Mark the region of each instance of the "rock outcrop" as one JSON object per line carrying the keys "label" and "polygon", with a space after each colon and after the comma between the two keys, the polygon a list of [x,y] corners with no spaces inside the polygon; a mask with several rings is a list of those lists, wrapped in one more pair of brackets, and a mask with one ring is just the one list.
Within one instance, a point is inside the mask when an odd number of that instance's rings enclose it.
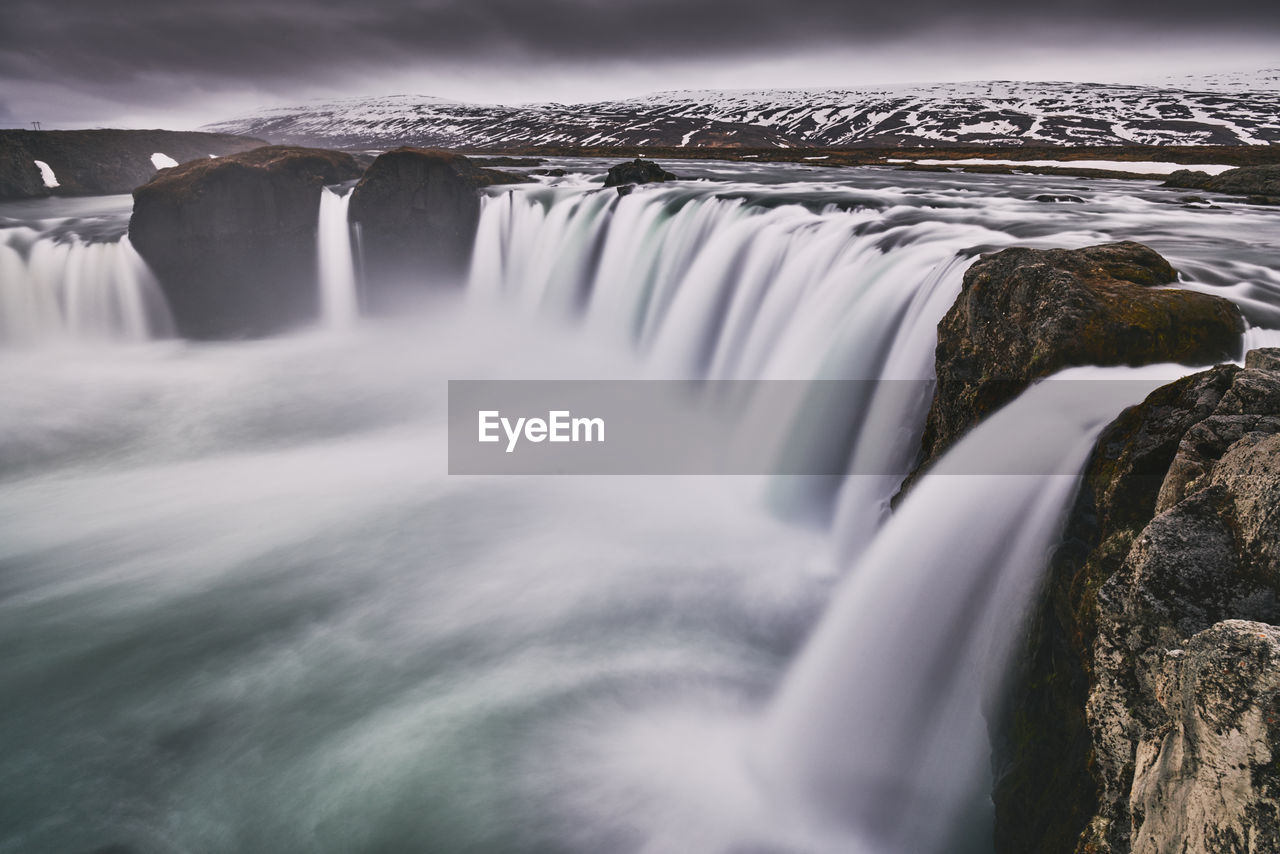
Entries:
{"label": "rock outcrop", "polygon": [[1129,241],[1069,250],[1008,249],[983,257],[965,273],[962,292],[939,325],[935,364],[937,385],[922,444],[920,472],[968,429],[1022,392],[1032,382],[1068,367],[1087,365],[1140,365],[1161,362],[1208,364],[1239,356],[1243,323],[1239,310],[1226,299],[1185,290],[1159,287],[1176,281],[1176,273],[1166,260],[1146,246]]}
{"label": "rock outcrop", "polygon": [[[128,193],[155,177],[157,169],[151,158],[158,152],[181,163],[242,152],[265,145],[262,140],[225,134],[147,130],[103,130],[46,131],[0,130],[0,198],[30,198],[51,195],[84,195]],[[59,185],[55,190],[45,187],[34,160],[46,162],[55,174]]]}
{"label": "rock outcrop", "polygon": [[1203,171],[1190,169],[1178,169],[1168,174],[1165,180],[1160,186],[1166,188],[1174,188],[1204,190],[1208,188],[1209,182],[1213,180],[1213,176]]}
{"label": "rock outcrop", "polygon": [[1280,165],[1259,165],[1232,169],[1215,176],[1196,170],[1178,170],[1170,174],[1161,186],[1165,187],[1204,190],[1231,195],[1247,196],[1250,201],[1267,204],[1280,204]]}
{"label": "rock outcrop", "polygon": [[653,161],[645,160],[638,157],[631,161],[615,165],[608,170],[604,183],[604,187],[621,187],[625,185],[630,185],[677,180],[677,176],[664,170],[660,165]]}
{"label": "rock outcrop", "polygon": [[362,170],[349,154],[325,150],[270,146],[221,158],[195,161],[161,171],[153,180],[135,190],[129,238],[159,278],[181,335],[194,338],[221,338],[265,335],[314,319],[318,313],[316,234],[321,187],[358,178]]}
{"label": "rock outcrop", "polygon": [[1244,368],[1225,364],[1166,385],[1116,419],[1098,439],[1061,546],[1051,562],[1046,597],[1034,620],[999,731],[996,799],[998,852],[1057,854],[1221,854],[1280,850],[1280,628],[1280,434],[1280,350],[1250,352]]}
{"label": "rock outcrop", "polygon": [[0,200],[9,199],[35,198],[50,195],[51,191],[44,183],[40,171],[35,163],[36,157],[18,140],[13,132],[1,132],[6,135],[0,138]]}
{"label": "rock outcrop", "polygon": [[1164,650],[1162,666],[1153,671],[1153,687],[1167,725],[1144,734],[1136,749],[1130,810],[1134,820],[1130,851],[1159,853],[1280,851],[1280,776],[1275,767],[1280,758],[1280,628],[1264,623],[1227,619],[1191,637],[1184,650]]}
{"label": "rock outcrop", "polygon": [[479,218],[481,188],[496,184],[519,183],[527,179],[474,165],[467,157],[446,151],[404,147],[382,154],[375,160],[354,189],[348,216],[360,229],[364,261],[362,294],[367,306],[375,311],[394,307],[400,294],[420,287],[423,282],[456,280],[467,268]]}

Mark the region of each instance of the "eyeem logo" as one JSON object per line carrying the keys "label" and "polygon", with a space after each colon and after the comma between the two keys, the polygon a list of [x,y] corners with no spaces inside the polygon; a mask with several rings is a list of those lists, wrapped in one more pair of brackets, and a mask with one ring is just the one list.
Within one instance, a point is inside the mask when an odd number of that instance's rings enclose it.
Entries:
{"label": "eyeem logo", "polygon": [[530,442],[537,443],[548,441],[554,443],[584,443],[604,442],[604,419],[573,417],[569,410],[549,410],[547,418],[518,418],[514,421],[501,415],[499,410],[480,410],[478,414],[478,441],[482,443],[496,443],[502,440],[501,431],[506,437],[506,453],[513,453],[521,437]]}

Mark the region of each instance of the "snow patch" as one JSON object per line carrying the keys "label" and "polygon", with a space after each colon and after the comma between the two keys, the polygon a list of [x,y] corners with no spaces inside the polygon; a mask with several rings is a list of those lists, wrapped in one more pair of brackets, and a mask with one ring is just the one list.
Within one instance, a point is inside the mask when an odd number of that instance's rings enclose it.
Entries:
{"label": "snow patch", "polygon": [[1015,136],[1020,132],[1018,126],[1006,120],[997,120],[960,126],[955,133],[959,135],[976,135]]}
{"label": "snow patch", "polygon": [[157,152],[152,154],[150,159],[157,170],[165,168],[175,167],[179,165],[177,161],[170,157],[162,153]]}
{"label": "snow patch", "polygon": [[46,162],[39,160],[33,160],[34,163],[40,171],[44,186],[47,188],[55,188],[61,186],[53,170]]}

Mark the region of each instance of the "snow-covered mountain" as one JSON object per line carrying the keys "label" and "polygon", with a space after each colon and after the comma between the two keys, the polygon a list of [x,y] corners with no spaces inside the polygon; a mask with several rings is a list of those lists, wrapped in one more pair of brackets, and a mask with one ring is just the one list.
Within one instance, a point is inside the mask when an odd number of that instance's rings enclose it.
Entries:
{"label": "snow-covered mountain", "polygon": [[1190,75],[1167,78],[1163,84],[1175,88],[1192,89],[1202,91],[1227,92],[1273,92],[1280,91],[1280,67],[1261,70],[1226,72],[1203,75]]}
{"label": "snow-covered mountain", "polygon": [[543,104],[512,106],[469,104],[422,96],[364,98],[273,109],[208,126],[206,130],[263,137],[275,142],[355,148],[383,148],[400,144],[495,149],[537,145],[611,146],[616,145],[687,146],[914,146],[933,147],[956,144],[1049,145],[1199,144],[1256,145],[1280,143],[1280,92],[1275,71],[1202,80],[1191,88],[1075,83],[979,82],[828,90],[677,91],[624,100],[575,105]]}

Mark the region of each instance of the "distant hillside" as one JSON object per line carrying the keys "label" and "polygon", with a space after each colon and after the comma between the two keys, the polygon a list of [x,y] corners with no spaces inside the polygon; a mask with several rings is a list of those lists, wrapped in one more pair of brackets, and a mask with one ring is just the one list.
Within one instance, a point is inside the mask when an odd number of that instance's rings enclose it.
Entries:
{"label": "distant hillside", "polygon": [[[101,129],[65,131],[0,130],[0,198],[28,198],[52,195],[85,195],[127,193],[152,178],[157,170],[153,155],[179,162],[228,154],[261,146],[263,140],[219,133]],[[49,188],[36,161],[47,165],[57,186]]]}
{"label": "distant hillside", "polygon": [[465,148],[511,149],[532,146],[794,147],[936,147],[962,145],[1032,146],[1195,145],[1268,145],[1280,142],[1280,91],[1274,71],[1214,78],[1195,89],[1094,84],[989,82],[827,90],[677,91],[626,100],[577,105],[544,104],[513,106],[468,104],[421,96],[366,98],[268,110],[209,126],[210,130],[259,136],[282,143],[380,149],[402,144]]}

